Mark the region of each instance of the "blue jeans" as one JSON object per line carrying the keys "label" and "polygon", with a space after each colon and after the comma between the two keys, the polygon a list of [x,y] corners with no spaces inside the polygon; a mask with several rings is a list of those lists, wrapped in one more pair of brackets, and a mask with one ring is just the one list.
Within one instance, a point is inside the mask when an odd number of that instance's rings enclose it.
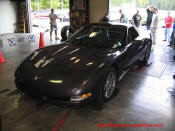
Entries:
{"label": "blue jeans", "polygon": [[150,26],[148,25],[146,25],[147,30],[150,30]]}
{"label": "blue jeans", "polygon": [[170,44],[171,38],[172,29],[170,28],[165,28],[165,40],[169,42]]}
{"label": "blue jeans", "polygon": [[171,38],[170,45],[173,46],[171,45],[175,46],[175,32],[174,30],[171,34]]}
{"label": "blue jeans", "polygon": [[[146,29],[149,30],[151,29],[150,25],[146,25]],[[152,39],[151,32],[150,34],[150,39]]]}

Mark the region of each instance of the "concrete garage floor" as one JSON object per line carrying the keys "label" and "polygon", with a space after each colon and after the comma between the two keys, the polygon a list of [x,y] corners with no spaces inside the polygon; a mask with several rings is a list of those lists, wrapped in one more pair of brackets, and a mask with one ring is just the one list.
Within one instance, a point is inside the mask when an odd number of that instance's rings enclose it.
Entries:
{"label": "concrete garage floor", "polygon": [[[152,57],[152,65],[145,67],[135,68],[126,75],[119,84],[120,88],[119,94],[106,104],[106,107],[100,112],[95,110],[90,106],[83,107],[79,109],[69,109],[47,104],[41,105],[30,98],[21,94],[15,87],[14,82],[14,72],[16,68],[23,59],[34,50],[38,48],[38,42],[29,43],[27,39],[15,38],[17,39],[16,46],[9,47],[4,37],[4,45],[1,49],[2,53],[8,62],[4,64],[0,64],[0,113],[3,131],[55,131],[59,128],[60,131],[124,131],[143,131],[175,131],[175,98],[168,93],[167,89],[170,87],[174,87],[174,81],[171,75],[175,74],[175,62],[172,62],[172,50],[164,43],[160,40],[153,53]],[[140,127],[133,128],[131,127],[120,127],[116,128],[112,127],[105,127],[99,128],[97,123],[102,124],[163,124],[163,127],[148,127],[150,128]]]}

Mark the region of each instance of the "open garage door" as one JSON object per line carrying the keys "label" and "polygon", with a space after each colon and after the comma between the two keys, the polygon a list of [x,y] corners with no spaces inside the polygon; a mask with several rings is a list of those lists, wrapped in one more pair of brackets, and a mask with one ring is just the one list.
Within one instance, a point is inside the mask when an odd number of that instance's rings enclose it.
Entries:
{"label": "open garage door", "polygon": [[170,11],[172,17],[175,17],[175,1],[173,0],[169,0],[172,2],[168,2],[160,0],[126,0],[110,0],[110,9],[109,13],[110,17],[110,20],[114,22],[120,22],[120,18],[121,14],[119,12],[120,8],[122,10],[124,15],[127,20],[127,23],[131,23],[133,15],[135,15],[137,10],[139,10],[139,12],[142,17],[142,21],[143,23],[145,22],[147,18],[147,14],[146,9],[147,8],[150,6],[154,6],[154,7],[158,8],[160,16],[160,20],[159,25],[160,27],[164,26],[164,22],[166,15],[167,17],[167,12]]}
{"label": "open garage door", "polygon": [[[53,12],[57,15],[58,19],[56,20],[57,22],[58,32],[60,32],[61,28],[66,25],[69,25],[69,0],[31,0],[31,14],[32,28],[32,32],[35,33],[43,32],[47,35],[49,35],[50,27],[50,21],[49,17],[50,11],[52,8],[56,11]],[[49,33],[46,33],[47,32]]]}

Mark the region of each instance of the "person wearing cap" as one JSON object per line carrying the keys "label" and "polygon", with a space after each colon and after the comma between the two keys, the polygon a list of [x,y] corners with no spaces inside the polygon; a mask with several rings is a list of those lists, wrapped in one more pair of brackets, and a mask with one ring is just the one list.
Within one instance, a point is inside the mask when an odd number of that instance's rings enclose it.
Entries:
{"label": "person wearing cap", "polygon": [[165,39],[162,41],[168,41],[166,42],[170,43],[170,40],[171,38],[170,39],[172,31],[172,26],[174,19],[170,16],[170,12],[168,12],[168,14],[166,18],[165,19]]}
{"label": "person wearing cap", "polygon": [[56,19],[59,17],[55,14],[54,13],[54,9],[51,9],[51,13],[49,14],[50,22],[50,41],[52,41],[52,33],[55,29],[55,40],[59,40],[59,38],[57,36],[57,26]]}

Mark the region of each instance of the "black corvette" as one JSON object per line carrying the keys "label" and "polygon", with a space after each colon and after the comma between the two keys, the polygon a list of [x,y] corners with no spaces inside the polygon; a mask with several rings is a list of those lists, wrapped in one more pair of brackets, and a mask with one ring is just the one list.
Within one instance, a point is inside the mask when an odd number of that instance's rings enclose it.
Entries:
{"label": "black corvette", "polygon": [[119,91],[118,83],[133,65],[139,62],[145,64],[146,64],[149,58],[151,50],[152,43],[150,39],[145,37],[140,36],[137,30],[131,25],[118,24],[104,23],[94,23],[80,29],[69,38],[65,41],[57,45],[48,46],[43,48],[38,49],[31,54],[20,64],[15,73],[15,83],[17,88],[26,94],[35,98],[52,103],[69,106],[78,105],[85,103],[94,101],[98,103],[103,103],[108,100]]}

